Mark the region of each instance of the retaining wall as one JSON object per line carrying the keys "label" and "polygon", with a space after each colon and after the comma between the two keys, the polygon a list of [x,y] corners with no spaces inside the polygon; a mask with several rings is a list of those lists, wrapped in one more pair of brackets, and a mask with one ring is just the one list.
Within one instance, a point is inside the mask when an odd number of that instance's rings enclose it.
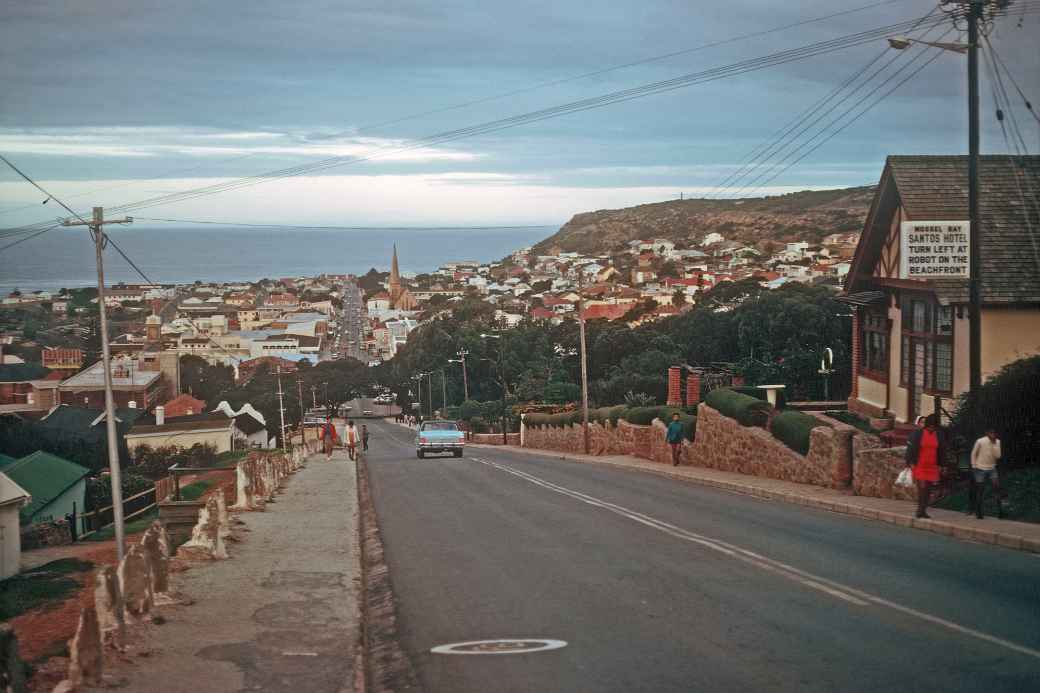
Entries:
{"label": "retaining wall", "polygon": [[[810,449],[804,456],[788,447],[765,429],[743,426],[702,402],[698,407],[697,433],[695,442],[683,441],[680,457],[681,464],[838,489],[849,489],[858,495],[888,498],[913,499],[913,490],[895,487],[893,483],[901,468],[903,448],[880,448],[880,439],[818,413],[821,425],[810,432]],[[671,450],[666,441],[666,425],[657,419],[649,426],[638,426],[619,419],[617,426],[606,423],[590,423],[590,453],[594,455],[630,455],[664,464],[671,464]],[[559,427],[524,427],[523,447],[574,453],[584,452],[581,425]]]}

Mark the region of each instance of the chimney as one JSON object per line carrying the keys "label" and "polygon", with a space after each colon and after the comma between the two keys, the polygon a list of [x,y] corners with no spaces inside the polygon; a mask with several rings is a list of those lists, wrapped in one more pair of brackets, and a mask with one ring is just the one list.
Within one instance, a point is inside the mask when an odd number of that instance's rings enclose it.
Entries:
{"label": "chimney", "polygon": [[160,405],[155,408],[154,412],[156,425],[160,426],[164,425],[165,421],[165,411],[164,406]]}
{"label": "chimney", "polygon": [[130,409],[136,409],[137,405],[136,401],[132,400],[128,401],[127,406]]}

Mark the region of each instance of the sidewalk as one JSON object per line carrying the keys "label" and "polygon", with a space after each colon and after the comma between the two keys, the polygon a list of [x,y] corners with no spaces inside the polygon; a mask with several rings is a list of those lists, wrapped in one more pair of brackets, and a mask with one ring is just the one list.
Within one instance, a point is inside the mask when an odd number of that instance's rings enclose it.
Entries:
{"label": "sidewalk", "polygon": [[491,450],[501,450],[588,463],[603,464],[650,473],[757,497],[816,508],[936,533],[960,539],[992,544],[1040,554],[1040,524],[1018,522],[988,517],[981,521],[960,512],[929,508],[930,519],[914,519],[915,505],[911,502],[849,495],[838,490],[711,469],[687,466],[673,467],[631,456],[596,456],[539,449],[473,444],[467,447]]}
{"label": "sidewalk", "polygon": [[232,516],[242,521],[228,547],[230,559],[194,565],[190,570],[171,576],[172,590],[195,601],[192,605],[161,608],[162,624],[146,628],[148,641],[133,648],[131,666],[121,666],[111,673],[125,691],[201,693],[247,690],[281,691],[285,693],[355,691],[361,678],[361,573],[355,464],[340,449],[329,463],[323,454],[310,457],[306,467],[293,476],[265,511],[236,513]]}

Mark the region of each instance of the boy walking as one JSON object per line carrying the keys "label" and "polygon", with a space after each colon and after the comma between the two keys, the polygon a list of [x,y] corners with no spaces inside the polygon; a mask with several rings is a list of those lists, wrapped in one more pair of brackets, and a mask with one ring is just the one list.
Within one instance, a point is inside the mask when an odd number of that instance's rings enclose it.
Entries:
{"label": "boy walking", "polygon": [[672,419],[667,428],[666,437],[667,442],[671,448],[673,466],[678,466],[680,459],[681,447],[684,434],[683,425],[680,420],[680,414],[674,413]]}
{"label": "boy walking", "polygon": [[975,489],[975,511],[977,519],[983,519],[983,501],[987,484],[992,483],[994,492],[997,496],[998,512],[998,517],[1003,517],[1003,508],[1000,502],[999,478],[997,468],[997,463],[1002,455],[1000,442],[995,431],[991,426],[985,430],[985,435],[976,441],[971,452],[971,464]]}

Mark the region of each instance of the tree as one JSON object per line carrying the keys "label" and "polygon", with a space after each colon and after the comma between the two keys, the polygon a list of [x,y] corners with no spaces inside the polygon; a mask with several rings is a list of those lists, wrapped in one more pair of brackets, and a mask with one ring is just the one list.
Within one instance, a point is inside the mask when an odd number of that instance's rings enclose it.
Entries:
{"label": "tree", "polygon": [[203,400],[211,407],[218,403],[220,394],[234,387],[234,371],[230,366],[222,365],[211,365],[201,358],[194,355],[180,356],[181,376],[181,381],[183,389],[193,396]]}
{"label": "tree", "polygon": [[686,297],[685,293],[682,288],[676,288],[673,294],[672,299],[672,305],[676,307],[683,307],[686,303]]}

